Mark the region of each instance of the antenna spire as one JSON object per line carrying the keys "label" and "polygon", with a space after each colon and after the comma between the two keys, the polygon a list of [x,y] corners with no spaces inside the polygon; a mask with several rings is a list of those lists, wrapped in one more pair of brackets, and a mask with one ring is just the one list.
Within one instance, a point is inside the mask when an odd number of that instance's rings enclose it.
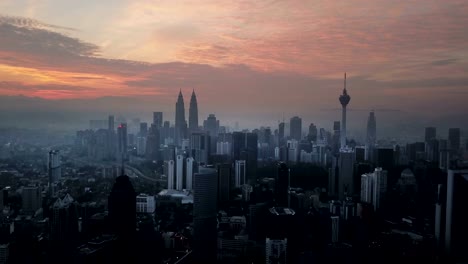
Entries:
{"label": "antenna spire", "polygon": [[346,90],[346,71],[344,74],[344,90]]}

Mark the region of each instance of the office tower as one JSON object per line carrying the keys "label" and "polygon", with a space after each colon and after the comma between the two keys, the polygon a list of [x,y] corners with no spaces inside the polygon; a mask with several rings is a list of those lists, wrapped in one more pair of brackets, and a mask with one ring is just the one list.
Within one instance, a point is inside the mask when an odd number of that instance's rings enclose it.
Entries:
{"label": "office tower", "polygon": [[57,198],[53,204],[50,209],[51,213],[50,222],[50,240],[58,242],[73,241],[77,238],[78,230],[78,217],[76,211],[76,207],[74,199],[68,194],[62,198]]}
{"label": "office tower", "polygon": [[247,184],[246,173],[246,161],[244,160],[236,160],[235,163],[235,186],[236,188],[240,188],[242,185]]}
{"label": "office tower", "polygon": [[256,181],[257,160],[258,150],[258,138],[257,134],[253,133],[234,132],[233,137],[232,148],[231,146],[233,160],[245,160],[247,168],[247,180],[249,184],[253,185]]}
{"label": "office tower", "polygon": [[22,200],[22,211],[29,214],[34,213],[39,209],[41,208],[42,204],[42,195],[41,188],[39,187],[24,187],[21,194]]}
{"label": "office tower", "polygon": [[117,129],[118,143],[118,150],[117,148],[118,154],[118,159],[126,159],[127,149],[128,148],[127,141],[127,125],[123,123],[119,125]]}
{"label": "office tower", "polygon": [[160,144],[161,146],[160,139],[160,129],[158,129],[156,125],[152,124],[148,132],[148,134],[146,138],[146,148],[145,150],[147,159],[155,161],[161,160],[160,149]]}
{"label": "office tower", "polygon": [[155,211],[155,198],[156,197],[145,194],[138,194],[140,195],[136,196],[136,212],[138,213],[142,213],[153,214]]}
{"label": "office tower", "polygon": [[468,169],[448,169],[447,182],[446,214],[445,223],[445,252],[450,259],[455,263],[466,263],[468,260],[468,256],[466,253],[466,243],[468,235],[468,215],[466,212],[466,201],[468,201]]}
{"label": "office tower", "polygon": [[161,112],[153,112],[153,124],[156,125],[157,128],[161,128],[163,125],[163,113]]}
{"label": "office tower", "polygon": [[439,141],[436,139],[431,139],[428,141],[426,141],[425,146],[426,158],[428,161],[435,162],[439,162]]}
{"label": "office tower", "polygon": [[185,114],[184,100],[181,92],[180,90],[178,97],[178,99],[176,103],[175,126],[175,143],[176,145],[180,145],[182,139],[186,137],[185,133],[187,125],[186,123]]}
{"label": "office tower", "polygon": [[317,137],[318,131],[316,125],[313,124],[315,123],[311,123],[309,127],[309,130],[307,138],[309,142],[317,142]]}
{"label": "office tower", "polygon": [[230,197],[231,184],[232,174],[232,168],[231,164],[227,163],[223,163],[225,164],[218,164],[217,166],[218,180],[218,204],[221,204],[225,202],[229,201]]}
{"label": "office tower", "polygon": [[148,123],[144,122],[141,122],[140,125],[139,135],[142,137],[146,137],[148,132]]}
{"label": "office tower", "polygon": [[113,115],[109,115],[108,120],[108,129],[110,132],[114,132],[114,117]]}
{"label": "office tower", "polygon": [[174,190],[175,188],[174,179],[175,181],[175,165],[173,160],[167,160],[169,161],[164,161],[164,174],[167,178],[167,189],[170,190]]}
{"label": "office tower", "polygon": [[129,177],[125,175],[118,176],[108,197],[108,213],[109,221],[112,231],[121,238],[130,238],[134,235],[136,227],[136,194]]}
{"label": "office tower", "polygon": [[366,146],[357,146],[356,148],[355,146],[356,162],[363,162],[367,160],[368,160],[368,147]]}
{"label": "office tower", "polygon": [[330,217],[331,223],[331,242],[334,243],[340,242],[339,241],[339,234],[340,236],[339,229],[339,216],[332,216]]}
{"label": "office tower", "polygon": [[443,170],[447,169],[448,165],[449,155],[449,150],[448,141],[443,139],[439,140],[439,168]]}
{"label": "office tower", "polygon": [[338,180],[338,188],[339,196],[340,200],[344,200],[348,196],[352,196],[354,189],[353,174],[354,176],[354,151],[350,149],[342,149],[340,152],[338,162],[339,175]]}
{"label": "office tower", "polygon": [[461,140],[460,136],[461,132],[460,133],[460,128],[449,128],[448,145],[451,154],[454,155],[458,155],[460,150],[461,144]]}
{"label": "office tower", "polygon": [[266,238],[265,246],[266,262],[267,264],[286,263],[287,263],[287,238],[283,239],[274,239]]}
{"label": "office tower", "polygon": [[296,140],[299,141],[302,139],[302,119],[297,116],[290,118],[290,134],[291,138]]}
{"label": "office tower", "polygon": [[193,217],[194,227],[193,234],[194,246],[193,250],[195,262],[198,263],[212,263],[216,262],[217,242],[217,185],[218,187],[217,171],[212,168],[206,168],[202,167],[199,172],[194,174],[194,190],[193,195],[194,199],[193,210]]}
{"label": "office tower", "polygon": [[194,89],[191,96],[189,112],[189,130],[192,132],[197,131],[199,127],[198,122],[198,108],[196,95],[194,91]]}
{"label": "office tower", "polygon": [[285,135],[285,124],[286,123],[283,122],[279,123],[278,134],[279,147],[280,146],[282,146],[284,141]]}
{"label": "office tower", "polygon": [[366,145],[370,147],[368,148],[374,148],[377,142],[376,127],[376,118],[374,112],[375,111],[371,111],[368,118],[367,125],[367,130]]}
{"label": "office tower", "polygon": [[298,162],[299,148],[299,144],[297,140],[293,139],[294,140],[288,140],[287,143],[287,158],[284,160],[291,163],[296,163]]}
{"label": "office tower", "polygon": [[217,137],[219,130],[219,120],[217,120],[215,115],[213,114],[209,114],[209,115],[205,121],[204,122],[204,130],[208,132],[211,137]]}
{"label": "office tower", "polygon": [[437,189],[437,196],[435,205],[435,209],[434,234],[436,242],[436,247],[437,251],[439,251],[443,250],[444,246],[444,242],[445,236],[444,237],[445,217],[446,217],[445,210],[446,200],[447,194],[445,193],[445,189],[443,184],[438,184]]}
{"label": "office tower", "polygon": [[425,142],[429,142],[429,141],[437,139],[436,138],[436,128],[434,127],[426,127],[425,130]]}
{"label": "office tower", "polygon": [[206,132],[194,132],[191,136],[190,145],[191,155],[195,160],[198,164],[208,164],[210,153],[210,146],[211,142],[210,137]]}
{"label": "office tower", "polygon": [[60,155],[58,150],[50,150],[48,154],[48,166],[49,186],[49,193],[51,197],[55,197],[55,192],[56,184],[59,180],[61,177],[61,168]]}
{"label": "office tower", "polygon": [[184,156],[180,155],[178,155],[177,154],[175,163],[176,165],[176,182],[175,187],[176,185],[176,190],[182,190],[183,188],[183,184],[184,166]]}
{"label": "office tower", "polygon": [[216,154],[221,155],[230,155],[231,153],[231,146],[230,142],[219,142],[219,140],[216,144]]}
{"label": "office tower", "polygon": [[193,174],[195,173],[196,169],[196,167],[194,159],[191,157],[187,157],[189,158],[186,158],[185,178],[185,189],[188,190],[192,190],[193,188]]}
{"label": "office tower", "polygon": [[289,200],[290,178],[290,170],[286,164],[281,162],[277,166],[277,172],[275,182],[275,200],[278,207],[289,207]]}
{"label": "office tower", "polygon": [[163,127],[161,129],[161,143],[165,144],[164,143],[165,139],[168,138],[174,138],[174,136],[175,135],[171,134],[170,123],[170,121],[164,121]]}
{"label": "office tower", "polygon": [[140,137],[142,136],[138,137],[137,138],[137,142],[136,146],[137,150],[137,155],[140,156],[145,156],[146,152],[146,146],[147,144],[146,137]]}
{"label": "office tower", "polygon": [[367,203],[372,204],[375,210],[379,209],[387,191],[387,171],[379,167],[375,169],[372,173],[363,174],[361,177],[361,201]]}
{"label": "office tower", "polygon": [[346,109],[348,104],[349,104],[351,97],[348,95],[346,87],[346,74],[345,72],[344,79],[344,86],[343,93],[344,94],[340,95],[339,100],[342,106],[342,122],[341,141],[340,139],[341,145],[340,143],[341,148],[344,148],[346,145],[346,139],[347,133],[346,128],[347,130],[346,123]]}

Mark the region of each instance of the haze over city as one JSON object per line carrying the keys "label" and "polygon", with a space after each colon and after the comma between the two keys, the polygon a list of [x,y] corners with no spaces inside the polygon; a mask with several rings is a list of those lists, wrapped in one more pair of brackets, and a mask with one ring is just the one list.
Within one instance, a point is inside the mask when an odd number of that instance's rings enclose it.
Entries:
{"label": "haze over city", "polygon": [[412,133],[431,123],[446,128],[462,122],[467,111],[468,31],[468,3],[464,1],[420,0],[391,2],[370,0],[348,1],[195,1],[7,1],[0,2],[0,107],[3,126],[30,126],[55,128],[75,128],[86,123],[92,116],[105,116],[111,112],[130,118],[138,116],[149,120],[155,108],[172,117],[177,93],[181,88],[186,98],[194,88],[199,98],[201,118],[213,112],[229,126],[238,121],[241,127],[252,128],[259,123],[273,126],[285,117],[298,115],[323,127],[332,127],[329,122],[340,115],[336,96],[342,88],[343,71],[348,73],[348,88],[354,97],[349,107],[349,129],[356,134],[363,132],[368,111],[375,110],[380,122],[379,131],[383,136],[404,127]]}

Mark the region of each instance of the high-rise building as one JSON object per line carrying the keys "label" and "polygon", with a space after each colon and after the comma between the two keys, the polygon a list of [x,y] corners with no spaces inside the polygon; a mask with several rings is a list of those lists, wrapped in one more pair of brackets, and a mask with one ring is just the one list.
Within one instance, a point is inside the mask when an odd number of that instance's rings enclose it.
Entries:
{"label": "high-rise building", "polygon": [[316,125],[313,124],[315,123],[311,123],[309,127],[309,130],[307,138],[310,143],[310,141],[317,142],[317,138],[318,132]]}
{"label": "high-rise building", "polygon": [[157,128],[161,128],[163,125],[163,113],[161,112],[153,112],[153,124],[156,125]]}
{"label": "high-rise building", "polygon": [[118,150],[117,148],[118,154],[118,159],[126,159],[127,153],[127,147],[128,149],[127,140],[127,126],[125,123],[121,123],[118,127],[117,129],[118,143]]}
{"label": "high-rise building", "polygon": [[449,132],[448,141],[449,147],[451,151],[451,153],[457,154],[459,152],[461,145],[461,135],[460,128],[449,128]]}
{"label": "high-rise building", "polygon": [[455,263],[466,263],[468,260],[468,256],[466,253],[466,244],[468,233],[468,227],[466,223],[468,222],[468,216],[466,213],[466,201],[468,201],[468,169],[449,169],[447,179],[447,189],[445,227],[445,254]]}
{"label": "high-rise building", "polygon": [[174,190],[175,188],[175,182],[174,184],[175,176],[175,165],[173,160],[167,160],[169,161],[164,161],[164,174],[167,178],[167,189],[170,190]]}
{"label": "high-rise building", "polygon": [[236,188],[240,188],[242,185],[247,184],[246,173],[246,161],[244,160],[236,160],[235,163],[235,186]]}
{"label": "high-rise building", "polygon": [[161,160],[160,149],[161,142],[160,141],[160,130],[156,125],[152,124],[148,132],[148,134],[146,138],[146,148],[145,150],[146,158],[150,160]]}
{"label": "high-rise building", "polygon": [[266,263],[269,264],[283,263],[287,263],[287,239],[274,239],[266,238],[265,245]]}
{"label": "high-rise building", "polygon": [[290,171],[287,165],[286,164],[281,162],[277,166],[277,173],[275,181],[275,200],[278,207],[289,207],[289,203],[290,175]]}
{"label": "high-rise building", "polygon": [[198,263],[216,263],[217,241],[217,190],[218,185],[217,172],[215,169],[202,167],[199,172],[194,174],[194,188],[193,195],[194,199],[193,210],[193,216],[194,228],[193,232],[194,246],[193,250],[195,262]]}
{"label": "high-rise building", "polygon": [[348,196],[352,195],[354,190],[354,183],[353,179],[354,171],[354,151],[351,149],[341,149],[339,156],[338,163],[339,176],[338,181],[338,186],[339,196],[340,200],[344,200]]}
{"label": "high-rise building", "polygon": [[50,239],[57,242],[72,241],[77,238],[78,230],[78,217],[76,213],[76,208],[74,199],[68,194],[62,198],[57,198],[53,205],[52,205],[50,209],[51,213],[50,222]]}
{"label": "high-rise building", "polygon": [[339,242],[339,234],[340,236],[339,229],[339,220],[340,222],[339,216],[332,216],[330,217],[331,221],[331,241],[332,243],[336,243]]}
{"label": "high-rise building", "polygon": [[186,158],[185,178],[185,189],[188,190],[192,190],[193,188],[193,176],[196,170],[196,167],[194,159],[191,157],[187,157],[189,158]]}
{"label": "high-rise building", "polygon": [[366,144],[368,147],[373,149],[375,147],[377,140],[376,127],[377,127],[376,123],[376,119],[374,111],[371,111],[368,118],[367,125],[367,131]]}
{"label": "high-rise building", "polygon": [[22,200],[22,208],[23,212],[28,213],[33,213],[40,209],[42,205],[42,195],[41,188],[39,187],[24,187],[21,194]]}
{"label": "high-rise building", "polygon": [[185,160],[183,155],[177,155],[176,158],[176,190],[182,190],[183,188],[184,164]]}
{"label": "high-rise building", "polygon": [[363,174],[361,177],[361,201],[367,203],[372,204],[375,210],[379,209],[387,191],[387,171],[379,167],[375,169],[372,173]]}
{"label": "high-rise building", "polygon": [[284,141],[285,135],[285,124],[286,123],[283,122],[279,123],[278,134],[278,136],[279,146],[282,146]]}
{"label": "high-rise building", "polygon": [[191,136],[190,145],[191,155],[195,160],[198,164],[208,164],[210,153],[210,146],[211,142],[210,137],[206,132],[194,132]]}
{"label": "high-rise building", "polygon": [[426,127],[425,130],[425,142],[429,142],[429,141],[437,139],[436,138],[436,128],[434,127]]}
{"label": "high-rise building", "polygon": [[122,238],[129,238],[134,235],[136,228],[136,197],[137,195],[128,176],[124,175],[117,177],[108,198],[108,211],[109,221],[112,231],[114,232]]}
{"label": "high-rise building", "polygon": [[55,190],[57,182],[58,182],[61,177],[61,168],[60,155],[58,150],[50,150],[48,154],[48,166],[49,186],[49,193],[51,197],[55,197]]}
{"label": "high-rise building", "polygon": [[302,139],[302,119],[297,116],[290,118],[290,134],[291,138],[296,140],[299,141]]}
{"label": "high-rise building", "polygon": [[114,132],[114,117],[113,115],[109,115],[108,120],[108,130],[112,132]]}
{"label": "high-rise building", "polygon": [[155,198],[156,197],[145,194],[138,194],[140,195],[136,196],[136,212],[138,213],[142,213],[153,214],[155,211]]}
{"label": "high-rise building", "polygon": [[175,142],[176,146],[181,144],[181,140],[186,137],[186,133],[187,123],[185,117],[185,111],[183,95],[182,94],[180,90],[176,104],[175,126]]}
{"label": "high-rise building", "polygon": [[256,181],[257,160],[258,150],[258,137],[256,133],[252,133],[234,132],[232,137],[233,137],[232,147],[231,147],[233,160],[245,160],[247,168],[247,180],[249,184],[254,185]]}
{"label": "high-rise building", "polygon": [[219,120],[217,120],[215,115],[213,114],[209,114],[209,115],[205,121],[204,122],[204,130],[209,132],[210,137],[216,137],[218,136],[219,128]]}
{"label": "high-rise building", "polygon": [[217,166],[218,178],[218,204],[222,204],[223,203],[229,201],[230,195],[231,186],[232,172],[232,168],[231,164],[227,163],[223,164],[218,164]]}
{"label": "high-rise building", "polygon": [[148,132],[148,123],[144,122],[142,122],[141,121],[140,126],[139,136],[144,137],[146,137]]}
{"label": "high-rise building", "polygon": [[137,155],[140,156],[145,156],[146,152],[146,148],[147,144],[146,137],[140,137],[142,136],[138,137],[137,138],[137,142],[136,146],[137,150]]}
{"label": "high-rise building", "polygon": [[199,127],[198,122],[198,108],[196,95],[194,89],[191,96],[189,112],[189,128],[190,132],[192,132],[197,131]]}
{"label": "high-rise building", "polygon": [[344,79],[344,86],[343,93],[344,94],[340,95],[339,100],[342,106],[342,122],[341,141],[340,139],[341,145],[340,143],[342,149],[343,148],[346,146],[346,139],[347,133],[346,128],[347,130],[346,123],[346,109],[351,99],[352,98],[348,95],[346,87],[346,74],[345,72]]}

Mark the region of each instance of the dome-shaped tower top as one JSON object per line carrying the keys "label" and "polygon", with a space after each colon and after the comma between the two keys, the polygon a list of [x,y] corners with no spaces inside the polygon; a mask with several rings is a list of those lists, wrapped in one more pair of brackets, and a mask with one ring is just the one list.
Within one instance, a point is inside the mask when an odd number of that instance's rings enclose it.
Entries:
{"label": "dome-shaped tower top", "polygon": [[344,75],[344,86],[343,93],[344,94],[340,95],[339,100],[342,106],[345,107],[349,104],[351,97],[348,95],[346,87],[346,72]]}

